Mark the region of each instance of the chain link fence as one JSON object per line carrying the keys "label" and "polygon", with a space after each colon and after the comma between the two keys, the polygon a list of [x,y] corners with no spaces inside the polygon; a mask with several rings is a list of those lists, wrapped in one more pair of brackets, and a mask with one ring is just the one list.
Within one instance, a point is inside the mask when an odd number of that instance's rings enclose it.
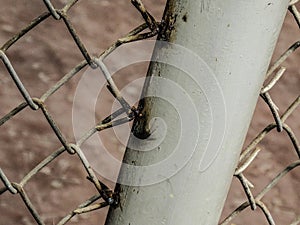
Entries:
{"label": "chain link fence", "polygon": [[[261,210],[267,223],[271,225],[278,224],[272,215],[272,209],[276,208],[273,207],[272,200],[268,199],[268,204],[264,202],[264,199],[270,191],[284,179],[284,177],[300,166],[300,147],[296,136],[292,128],[286,122],[288,118],[295,114],[300,103],[300,98],[299,94],[293,101],[286,98],[285,101],[289,104],[287,108],[283,110],[278,107],[275,100],[271,97],[272,89],[276,89],[282,77],[289,68],[283,66],[289,56],[293,54],[300,46],[300,42],[296,41],[271,65],[266,75],[266,80],[264,85],[261,90],[260,95],[272,114],[273,122],[264,127],[243,150],[239,160],[239,163],[234,175],[239,181],[248,200],[241,204],[224,219],[219,225],[232,224],[233,220],[245,211],[251,218],[251,213],[245,209],[250,208],[253,210]],[[295,151],[294,158],[285,168],[278,172],[276,166],[275,162],[271,162],[270,169],[274,174],[272,179],[263,188],[259,189],[255,188],[251,181],[247,179],[247,175],[254,168],[250,165],[255,161],[261,150],[261,143],[266,139],[268,135],[275,135],[271,130],[275,130],[278,132],[285,132],[291,144],[290,146],[286,145],[282,151]],[[289,10],[298,26],[300,25],[300,15],[295,4],[299,1],[290,1]],[[287,210],[291,213],[294,218],[290,225],[295,225],[300,224],[300,217],[298,208],[290,208],[286,206]],[[275,147],[280,139],[273,143],[273,145],[264,143],[264,147],[271,149]],[[282,200],[292,193],[284,192],[279,194]],[[258,159],[260,164],[259,167],[266,166],[267,162],[262,159]],[[266,174],[256,174],[261,177],[268,175]],[[257,218],[253,217],[251,220],[256,222]],[[289,92],[287,88],[283,91]],[[280,94],[284,96],[284,92]],[[278,214],[282,213],[277,211]],[[266,151],[268,149],[262,149]]]}
{"label": "chain link fence", "polygon": [[[12,182],[10,177],[0,169],[0,177],[4,185],[0,190],[0,195],[9,192],[14,195],[19,195],[37,224],[44,224],[43,219],[25,190],[25,185],[44,168],[50,163],[58,159],[64,153],[66,153],[77,156],[85,169],[87,178],[95,188],[96,193],[59,221],[58,224],[66,224],[72,217],[108,206],[114,207],[118,205],[118,194],[109,189],[104,183],[100,182],[85,155],[81,149],[81,145],[94,134],[103,130],[129,122],[139,115],[138,111],[124,99],[109,72],[103,60],[117,48],[123,44],[149,38],[155,36],[158,32],[159,23],[147,12],[142,2],[138,0],[131,0],[132,3],[144,18],[145,22],[131,31],[125,36],[119,39],[103,52],[97,56],[92,56],[87,50],[83,42],[77,33],[68,15],[69,11],[79,0],[70,0],[60,9],[56,9],[50,0],[43,0],[45,6],[48,11],[38,16],[29,24],[5,43],[1,48],[0,53],[0,57],[16,87],[25,100],[0,119],[1,126],[26,108],[30,108],[34,114],[35,111],[41,110],[46,120],[61,144],[61,147],[54,151],[24,176],[20,182]],[[40,98],[33,98],[20,78],[20,76],[16,71],[13,64],[7,55],[6,51],[29,32],[43,22],[51,17],[57,20],[62,20],[81,54],[84,60],[65,75],[53,86],[46,91]],[[70,143],[62,132],[54,118],[49,111],[47,107],[46,100],[62,87],[87,66],[93,69],[98,69],[99,73],[103,74],[107,82],[107,88],[115,99],[117,99],[122,107],[101,121],[89,130],[75,143]]]}
{"label": "chain link fence", "polygon": [[[0,125],[2,129],[3,125],[27,109],[31,109],[32,114],[41,111],[61,146],[53,151],[16,183],[14,177],[10,177],[4,170],[0,169],[0,176],[3,186],[0,190],[0,197],[10,192],[12,200],[14,195],[18,195],[22,200],[37,224],[45,224],[43,217],[27,192],[26,185],[46,167],[64,155],[69,154],[78,157],[85,171],[87,178],[95,190],[93,195],[77,206],[56,224],[67,224],[72,218],[82,214],[87,214],[99,209],[109,206],[118,207],[118,193],[114,193],[107,185],[99,181],[86,156],[81,147],[86,141],[98,132],[132,121],[139,113],[135,107],[130,105],[122,96],[103,60],[121,45],[153,37],[157,34],[160,28],[160,24],[145,8],[141,0],[131,0],[133,5],[144,19],[144,23],[138,26],[123,37],[119,39],[101,53],[95,56],[89,53],[84,43],[76,31],[69,15],[69,11],[77,4],[78,0],[70,0],[58,10],[50,0],[43,0],[44,6],[48,11],[38,16],[5,43],[0,49],[0,57],[11,79],[24,100],[12,110],[4,115],[0,120]],[[296,42],[271,66],[266,76],[267,82],[261,90],[261,96],[271,111],[275,122],[270,124],[263,129],[244,150],[241,155],[239,164],[234,175],[241,183],[247,197],[246,201],[235,210],[219,224],[228,224],[245,209],[249,207],[253,210],[257,208],[262,210],[269,224],[275,224],[271,211],[263,201],[264,196],[288,173],[300,165],[300,148],[295,134],[286,121],[296,110],[300,103],[300,96],[297,97],[281,115],[277,106],[270,93],[287,69],[281,66],[284,61],[300,46],[300,42]],[[32,96],[16,70],[14,64],[6,52],[33,29],[51,18],[58,21],[63,21],[65,28],[71,36],[84,60],[79,63],[60,79],[55,85],[51,87],[38,98]],[[47,100],[74,78],[79,75],[82,70],[88,67],[98,71],[105,76],[108,89],[114,98],[120,103],[121,107],[84,133],[80,139],[73,143],[67,139],[68,134],[63,133],[54,117],[48,109]],[[246,170],[259,153],[259,144],[274,128],[279,132],[286,132],[297,155],[297,159],[276,175],[273,180],[269,183],[257,194],[253,194],[251,189],[253,185],[246,177]],[[292,1],[289,8],[299,26],[300,24],[300,16],[295,5],[297,1]],[[300,223],[300,215],[290,224],[295,225]],[[11,165],[11,170],[18,165]]]}

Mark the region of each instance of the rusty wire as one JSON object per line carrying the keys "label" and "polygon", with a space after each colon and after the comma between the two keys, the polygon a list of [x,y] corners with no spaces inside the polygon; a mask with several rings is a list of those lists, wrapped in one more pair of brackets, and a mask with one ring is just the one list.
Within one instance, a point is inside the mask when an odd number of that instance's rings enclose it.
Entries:
{"label": "rusty wire", "polygon": [[[108,206],[116,206],[118,203],[118,193],[115,193],[98,180],[85,155],[81,149],[81,145],[97,132],[129,122],[139,115],[134,107],[129,105],[123,97],[103,62],[105,58],[120,46],[127,43],[149,38],[158,34],[160,25],[145,8],[141,0],[131,0],[132,4],[139,11],[145,22],[131,31],[125,36],[120,38],[104,51],[97,56],[90,55],[77,33],[68,16],[68,11],[76,4],[78,0],[69,0],[62,9],[56,9],[50,0],[43,0],[47,11],[34,19],[34,20],[6,42],[0,49],[0,57],[17,88],[24,98],[24,102],[22,102],[0,119],[0,126],[28,107],[35,111],[41,110],[45,118],[61,144],[61,147],[54,151],[24,176],[19,183],[11,182],[9,178],[0,167],[0,178],[5,187],[0,190],[0,196],[7,191],[14,195],[19,194],[24,203],[35,220],[37,224],[44,224],[43,219],[38,212],[25,191],[24,186],[47,165],[57,159],[64,153],[75,155],[79,158],[87,174],[88,180],[92,183],[96,190],[96,194],[88,199],[77,207],[58,222],[59,225],[65,224],[73,217],[77,215],[90,212]],[[269,92],[284,74],[287,69],[280,66],[300,45],[300,41],[297,41],[271,66],[266,75],[266,79],[274,74],[272,78],[261,90],[261,96],[270,109],[275,121],[264,128],[243,151],[240,157],[239,164],[234,175],[239,179],[248,199],[219,224],[224,225],[229,223],[245,209],[250,206],[252,210],[261,209],[270,225],[275,224],[270,211],[267,206],[262,200],[266,193],[270,191],[282,178],[292,170],[300,165],[300,148],[298,140],[292,130],[285,122],[288,117],[296,110],[300,103],[300,97],[299,95],[280,117],[278,109]],[[13,65],[6,54],[7,50],[27,33],[49,17],[63,21],[82,55],[84,60],[79,63],[59,80],[55,85],[51,87],[39,98],[33,98],[27,90],[14,69]],[[101,121],[89,130],[75,143],[69,143],[53,118],[47,109],[46,100],[62,87],[87,66],[101,71],[108,83],[108,88],[111,93],[120,103],[122,107]],[[275,176],[273,180],[254,197],[251,190],[253,186],[243,173],[260,152],[258,145],[267,135],[269,132],[276,128],[279,133],[285,131],[289,137],[297,154],[299,159],[289,164],[288,166]],[[295,5],[299,0],[293,0],[288,7],[293,16],[300,27],[300,15]],[[295,225],[300,223],[300,215],[290,224]]]}
{"label": "rusty wire", "polygon": [[[136,0],[132,2],[146,22],[137,27],[124,36],[119,39],[104,51],[97,56],[92,56],[87,50],[84,44],[79,37],[68,16],[68,11],[76,4],[78,0],[69,0],[62,9],[56,9],[50,0],[43,0],[47,11],[37,17],[29,24],[6,42],[0,49],[0,57],[17,88],[22,95],[25,101],[21,103],[0,119],[0,127],[17,114],[22,112],[25,108],[29,107],[34,111],[41,110],[45,118],[61,144],[61,147],[54,151],[37,165],[23,177],[19,183],[11,182],[5,173],[0,168],[0,178],[4,186],[0,191],[0,195],[8,191],[14,195],[19,194],[24,203],[35,220],[37,224],[44,224],[43,219],[38,212],[23,187],[42,169],[50,163],[66,152],[79,158],[87,174],[88,180],[92,183],[96,190],[96,194],[78,206],[70,213],[60,220],[57,224],[61,225],[66,224],[71,218],[79,214],[86,213],[108,206],[116,206],[118,203],[118,193],[115,193],[97,179],[95,173],[85,155],[81,149],[81,145],[93,135],[108,128],[126,123],[132,120],[137,116],[136,109],[127,102],[123,97],[114,81],[109,73],[103,60],[117,48],[123,44],[149,38],[157,35],[159,22],[155,21],[154,17],[146,10],[143,4],[140,0]],[[47,19],[52,16],[56,20],[62,20],[77,46],[84,59],[69,72],[62,77],[55,85],[51,87],[39,98],[33,98],[27,90],[6,53],[9,48],[31,30]],[[75,76],[86,66],[100,70],[106,79],[108,84],[108,88],[111,93],[120,103],[122,107],[101,121],[89,130],[75,143],[69,143],[53,118],[47,109],[46,100]],[[100,198],[102,201],[96,203]]]}
{"label": "rusty wire", "polygon": [[[284,75],[286,68],[281,65],[288,57],[300,47],[300,41],[297,41],[288,48],[275,62],[268,70],[266,76],[266,80],[273,75],[273,76],[261,89],[260,95],[268,106],[274,119],[274,122],[265,127],[250,143],[243,151],[239,159],[239,163],[236,169],[234,176],[238,178],[243,188],[247,198],[247,200],[227,216],[219,225],[224,225],[228,224],[249,206],[253,210],[257,210],[258,207],[265,216],[268,224],[272,225],[276,224],[270,211],[267,206],[262,200],[265,195],[286,175],[292,170],[300,166],[300,146],[296,136],[290,127],[286,123],[287,118],[293,113],[295,112],[300,103],[300,95],[292,102],[281,116],[279,114],[279,109],[271,97],[269,91],[276,85],[280,78]],[[260,152],[259,144],[275,127],[278,132],[286,132],[296,152],[298,159],[288,165],[279,173],[255,196],[252,193],[251,188],[254,188],[253,184],[249,181],[243,173],[253,161]],[[300,14],[295,4],[299,1],[297,0],[292,0],[289,6],[289,10],[292,14],[300,29]],[[295,225],[300,224],[300,215],[298,215],[290,225]]]}

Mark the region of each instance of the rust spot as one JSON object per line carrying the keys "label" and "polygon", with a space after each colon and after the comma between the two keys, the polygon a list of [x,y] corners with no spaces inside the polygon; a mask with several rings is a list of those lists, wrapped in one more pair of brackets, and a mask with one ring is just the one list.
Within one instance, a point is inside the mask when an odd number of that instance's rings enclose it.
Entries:
{"label": "rust spot", "polygon": [[176,6],[176,2],[174,1],[167,1],[167,5],[166,5],[162,21],[162,26],[158,35],[158,40],[167,41],[172,42],[172,34],[175,29],[174,25],[175,25],[178,13],[178,10]]}
{"label": "rust spot", "polygon": [[187,22],[187,14],[185,14],[182,18],[183,21],[186,22]]}

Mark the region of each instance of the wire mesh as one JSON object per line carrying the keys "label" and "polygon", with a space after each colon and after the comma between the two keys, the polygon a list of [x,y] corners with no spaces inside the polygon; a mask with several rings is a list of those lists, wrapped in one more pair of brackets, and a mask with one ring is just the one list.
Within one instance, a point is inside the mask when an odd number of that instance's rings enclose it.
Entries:
{"label": "wire mesh", "polygon": [[[59,158],[65,153],[78,157],[85,170],[88,179],[95,188],[95,194],[85,201],[80,204],[73,210],[60,220],[57,224],[66,224],[74,217],[80,214],[85,214],[108,206],[117,207],[119,195],[110,189],[104,183],[99,181],[87,158],[81,148],[85,141],[98,132],[132,121],[135,117],[140,116],[140,113],[124,99],[107,68],[103,60],[120,46],[127,43],[150,38],[156,35],[159,31],[161,23],[156,21],[152,15],[146,10],[143,4],[140,0],[132,0],[131,2],[141,15],[145,22],[134,29],[124,36],[120,38],[99,55],[95,56],[89,53],[84,43],[76,31],[69,17],[69,12],[74,5],[77,4],[78,0],[70,0],[60,9],[56,9],[50,0],[43,0],[46,12],[38,16],[5,43],[0,49],[0,57],[7,71],[24,100],[12,110],[5,115],[0,120],[0,127],[17,115],[22,113],[25,109],[30,108],[32,112],[41,111],[45,119],[53,131],[57,139],[60,143],[61,147],[55,150],[43,160],[39,163],[18,182],[11,182],[12,178],[0,168],[0,177],[4,187],[0,189],[0,196],[8,192],[12,195],[19,195],[30,213],[33,217],[37,224],[45,224],[44,220],[33,202],[26,192],[25,187],[31,180],[35,176],[44,168],[52,162]],[[267,82],[261,90],[261,96],[269,108],[274,118],[274,122],[265,127],[242,152],[239,163],[234,175],[240,182],[248,199],[236,209],[225,219],[220,224],[228,224],[244,210],[249,207],[254,211],[258,208],[262,210],[269,224],[275,224],[271,211],[263,201],[264,196],[288,173],[300,165],[300,150],[299,143],[296,136],[291,128],[287,125],[286,121],[297,108],[300,103],[300,96],[297,97],[289,106],[281,116],[279,110],[272,98],[270,92],[276,85],[287,69],[281,66],[284,61],[300,46],[299,40],[291,46],[270,68],[266,76]],[[60,79],[55,85],[51,87],[38,98],[32,97],[26,86],[23,82],[6,52],[12,46],[25,36],[29,32],[50,17],[58,21],[63,21],[66,27],[84,60],[79,63]],[[70,80],[78,75],[80,71],[87,67],[89,67],[103,74],[108,84],[108,89],[111,93],[119,102],[122,107],[101,121],[89,130],[75,143],[70,143],[59,127],[57,122],[49,111],[46,103],[49,98],[60,89],[67,84]],[[259,144],[270,132],[275,129],[279,132],[286,132],[297,154],[298,158],[275,176],[273,180],[262,189],[258,194],[254,195],[251,189],[253,186],[250,181],[246,178],[245,172],[249,166],[260,152]],[[300,27],[300,15],[295,5],[298,1],[291,1],[289,9]],[[295,220],[290,225],[295,225],[300,223],[300,216],[296,216]]]}
{"label": "wire mesh", "polygon": [[[27,194],[24,187],[29,181],[45,167],[52,162],[56,160],[65,152],[72,155],[76,155],[80,160],[87,174],[87,178],[96,189],[95,195],[88,199],[77,207],[58,222],[58,224],[66,224],[72,217],[108,206],[114,207],[118,205],[118,194],[109,189],[104,183],[100,182],[81,148],[82,144],[93,135],[106,129],[126,123],[141,115],[137,111],[134,106],[130,106],[128,102],[123,97],[103,61],[111,53],[120,46],[127,43],[149,38],[155,36],[158,32],[159,25],[145,8],[143,4],[140,0],[132,0],[131,2],[144,18],[145,22],[134,29],[124,36],[116,41],[98,56],[92,56],[87,50],[83,42],[77,33],[68,15],[69,11],[79,0],[70,0],[60,9],[56,9],[50,0],[44,0],[45,7],[48,11],[38,16],[29,24],[5,43],[0,50],[0,57],[16,87],[25,100],[0,119],[0,127],[13,117],[22,112],[24,109],[29,107],[33,112],[41,110],[46,120],[52,129],[60,143],[61,147],[54,151],[47,157],[39,163],[18,182],[11,182],[9,177],[0,168],[0,177],[4,185],[0,190],[0,195],[9,192],[14,195],[19,195],[37,224],[44,224],[43,219]],[[62,20],[81,54],[84,60],[62,77],[55,85],[51,87],[39,98],[33,98],[23,83],[6,53],[8,49],[33,29],[51,17],[57,21]],[[107,88],[115,98],[119,101],[121,108],[111,114],[97,124],[89,130],[75,143],[70,143],[62,132],[57,123],[47,108],[46,100],[62,87],[87,66],[93,69],[98,69],[104,76],[107,82]],[[95,202],[101,198],[102,202]]]}
{"label": "wire mesh", "polygon": [[[268,107],[273,117],[274,121],[266,126],[263,130],[257,134],[250,144],[244,148],[239,159],[239,163],[234,174],[234,175],[239,181],[247,198],[247,200],[241,204],[233,211],[221,222],[219,223],[220,225],[233,224],[234,219],[240,215],[248,208],[252,210],[256,210],[260,209],[265,217],[267,224],[274,225],[276,222],[272,215],[272,211],[268,205],[264,201],[264,197],[281,181],[282,181],[285,176],[300,165],[300,148],[298,140],[292,128],[288,125],[286,121],[293,113],[296,114],[296,110],[300,103],[300,96],[297,96],[290,104],[280,116],[279,108],[271,96],[272,89],[276,89],[276,84],[280,83],[280,79],[286,73],[287,68],[282,65],[288,58],[293,53],[299,48],[299,41],[297,41],[289,47],[270,67],[266,75],[266,81],[260,92],[260,96]],[[268,135],[275,135],[270,133],[274,128],[278,132],[285,132],[289,139],[296,154],[296,159],[288,164],[288,165],[274,176],[270,182],[266,184],[264,188],[257,190],[247,177],[247,172],[251,171],[251,164],[255,161],[261,150],[260,144],[266,139]],[[299,1],[291,1],[289,5],[289,9],[299,27],[300,24],[300,15],[295,4]],[[300,223],[300,217],[296,215],[294,219],[290,224],[295,225]],[[281,199],[288,195],[290,193],[282,193]],[[295,214],[296,214],[297,209],[288,209]],[[275,171],[275,163],[271,170]],[[264,174],[258,174],[258,176],[264,176]],[[255,221],[255,217],[251,220]],[[267,147],[272,148],[272,145]],[[249,211],[245,212],[249,214]]]}

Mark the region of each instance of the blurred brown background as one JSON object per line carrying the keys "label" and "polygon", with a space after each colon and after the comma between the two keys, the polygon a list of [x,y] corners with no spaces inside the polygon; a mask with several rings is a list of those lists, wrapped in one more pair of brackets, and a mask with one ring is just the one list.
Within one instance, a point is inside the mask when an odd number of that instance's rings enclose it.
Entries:
{"label": "blurred brown background", "polygon": [[[79,51],[67,30],[63,22],[49,18],[26,35],[8,50],[7,54],[24,84],[32,96],[40,96],[66,73],[83,59]],[[30,198],[47,224],[55,224],[64,216],[82,202],[93,195],[95,191],[90,182],[85,179],[86,175],[79,161],[76,157],[65,154],[59,159],[42,170],[25,188]],[[60,146],[60,144],[40,111],[33,113],[29,108],[25,110],[3,125],[0,130],[0,166],[12,182],[17,182],[40,161]],[[127,1],[86,0],[78,2],[69,12],[69,16],[79,35],[90,53],[94,55],[98,54],[104,50],[118,38],[143,22],[140,15],[134,7]],[[262,150],[258,157],[247,171],[247,177],[255,184],[254,194],[262,189],[276,174],[297,157],[286,134],[272,131],[260,145]],[[295,216],[300,214],[300,167],[286,176],[264,199],[272,213],[277,224],[289,224]],[[1,45],[36,17],[47,10],[41,0],[0,0],[0,41]],[[81,75],[78,75],[52,96],[46,102],[51,113],[69,142],[74,141],[72,126],[72,106],[75,89]],[[284,64],[287,68],[287,72],[271,93],[281,112],[298,96],[300,88],[299,68],[300,53],[296,51]],[[13,196],[7,192],[0,197],[0,225],[29,224],[35,224],[19,196]],[[3,65],[0,63],[0,117],[2,117],[23,100]],[[293,43],[300,38],[299,29],[289,13],[285,21],[274,56],[274,60]],[[246,144],[260,131],[268,124],[272,122],[272,117],[266,105],[259,99],[252,123],[247,137]],[[245,195],[238,182],[234,178],[222,218],[245,201]],[[75,217],[70,224],[103,224],[107,208]],[[233,223],[237,225],[252,224],[267,224],[263,214],[258,210],[252,213],[249,209],[244,212]],[[131,72],[132,76],[122,76],[117,74],[115,78],[117,84],[121,86],[146,72],[146,65],[139,65],[137,69],[132,67],[127,70],[127,74]],[[108,92],[104,91],[99,98],[96,117],[103,118],[109,111],[112,99]],[[163,12],[165,0],[145,0],[144,2],[150,12],[159,20]],[[108,145],[116,157],[121,158],[124,148],[118,141],[113,141],[111,130],[103,134],[102,139],[108,140]],[[287,121],[299,138],[300,135],[300,118],[298,109]],[[58,8],[62,7],[66,1],[62,0],[51,1]]]}

